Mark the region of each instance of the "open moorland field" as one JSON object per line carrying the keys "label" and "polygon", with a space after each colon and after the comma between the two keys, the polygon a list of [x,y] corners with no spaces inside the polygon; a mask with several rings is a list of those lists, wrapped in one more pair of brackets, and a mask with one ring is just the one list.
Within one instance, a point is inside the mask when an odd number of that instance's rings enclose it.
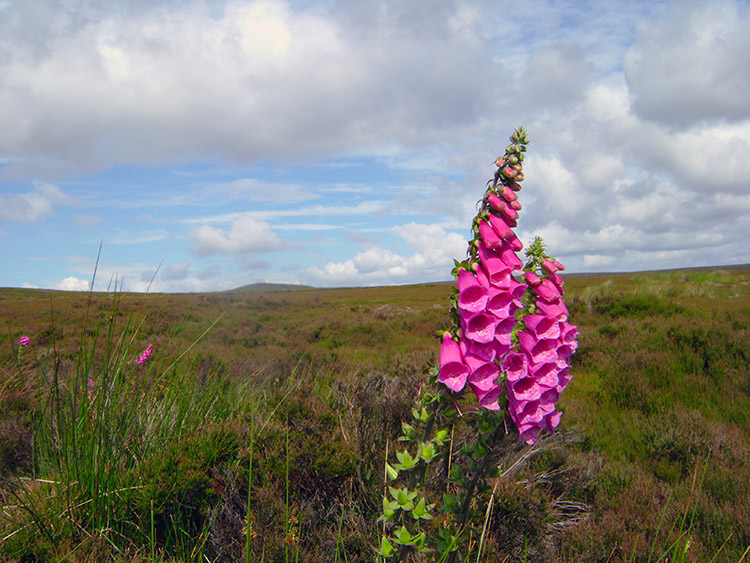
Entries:
{"label": "open moorland field", "polygon": [[[437,362],[440,331],[447,325],[451,284],[349,289],[290,289],[268,287],[209,294],[91,294],[0,288],[0,496],[0,559],[7,561],[374,561],[380,531],[385,453],[408,416],[428,364]],[[544,439],[498,486],[483,561],[750,561],[750,358],[750,270],[740,268],[567,277],[565,290],[572,321],[581,330],[570,383],[559,404],[564,414],[558,435]],[[135,360],[151,344],[154,354],[140,366]],[[19,350],[20,336],[29,336],[30,345]],[[516,444],[507,459],[524,451]]]}

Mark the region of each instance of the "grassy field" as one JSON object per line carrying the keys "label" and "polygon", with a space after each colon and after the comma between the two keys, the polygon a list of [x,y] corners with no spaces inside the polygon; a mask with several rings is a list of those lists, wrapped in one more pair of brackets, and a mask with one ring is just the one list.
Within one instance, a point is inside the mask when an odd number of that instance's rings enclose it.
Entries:
{"label": "grassy field", "polygon": [[[438,361],[438,334],[448,323],[450,284],[347,289],[265,287],[206,294],[92,294],[0,288],[0,313],[4,326],[0,341],[0,559],[7,561],[376,561],[385,452],[410,410],[428,364]],[[560,401],[564,415],[558,435],[545,440],[499,484],[484,561],[750,561],[750,327],[750,270],[729,269],[568,277],[566,287],[572,322],[581,329],[580,346],[572,361],[574,378]],[[135,359],[151,344],[154,356],[139,366]],[[18,338],[30,337],[30,345],[19,351]]]}

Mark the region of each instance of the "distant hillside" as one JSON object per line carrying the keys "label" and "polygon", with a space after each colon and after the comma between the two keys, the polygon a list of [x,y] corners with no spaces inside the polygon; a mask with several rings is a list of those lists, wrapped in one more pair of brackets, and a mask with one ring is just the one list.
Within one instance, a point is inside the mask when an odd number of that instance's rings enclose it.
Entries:
{"label": "distant hillside", "polygon": [[271,283],[256,283],[243,286],[224,291],[227,293],[252,293],[275,292],[302,291],[314,289],[310,286],[295,284]]}

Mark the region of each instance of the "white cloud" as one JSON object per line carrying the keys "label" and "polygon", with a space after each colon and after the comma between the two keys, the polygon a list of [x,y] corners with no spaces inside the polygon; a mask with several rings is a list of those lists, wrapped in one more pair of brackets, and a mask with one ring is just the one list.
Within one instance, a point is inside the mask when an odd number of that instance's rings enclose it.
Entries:
{"label": "white cloud", "polygon": [[682,0],[673,3],[668,14],[658,21],[643,25],[638,38],[625,55],[624,66],[637,114],[647,119],[670,125],[688,126],[706,119],[750,119],[750,67],[747,63],[747,55],[750,50],[750,13],[746,6],[731,0]]}
{"label": "white cloud", "polygon": [[88,291],[90,285],[89,281],[75,277],[76,276],[69,276],[60,281],[54,288],[67,291]]}
{"label": "white cloud", "polygon": [[273,232],[269,224],[263,221],[258,221],[246,216],[239,216],[228,231],[222,229],[204,225],[188,233],[189,238],[194,242],[193,253],[199,256],[206,256],[219,253],[232,254],[244,254],[254,252],[264,252],[278,250],[288,245]]}
{"label": "white cloud", "polygon": [[409,247],[417,251],[409,257],[402,256],[382,247],[371,247],[355,255],[352,259],[341,262],[328,262],[322,269],[315,266],[308,268],[304,273],[306,283],[325,285],[384,285],[406,283],[418,281],[436,281],[449,279],[454,259],[462,259],[466,256],[467,243],[466,239],[455,233],[446,232],[441,226],[412,223],[396,227],[392,230],[401,236]]}
{"label": "white cloud", "polygon": [[166,266],[160,275],[160,279],[167,281],[183,280],[187,278],[190,264],[190,261],[180,261],[182,262],[171,263]]}
{"label": "white cloud", "polygon": [[26,223],[34,223],[42,219],[54,216],[53,206],[57,204],[71,205],[72,200],[56,186],[51,184],[40,184],[31,192],[20,194],[6,198],[0,197],[0,220],[14,220]]}
{"label": "white cloud", "polygon": [[[449,24],[462,9],[446,4],[440,9],[414,8],[403,14],[393,5],[373,19],[350,21],[345,9],[293,8],[288,1],[229,2],[211,9],[201,2],[157,5],[130,11],[100,10],[81,5],[76,20],[62,9],[46,6],[46,18],[15,9],[27,32],[37,26],[37,33],[3,33],[10,24],[0,25],[0,73],[0,121],[5,125],[0,150],[23,158],[7,165],[5,175],[23,177],[33,170],[49,175],[100,169],[118,163],[154,164],[189,157],[209,156],[243,162],[272,157],[281,161],[337,152],[400,145],[419,147],[442,138],[449,128],[462,127],[479,120],[497,91],[486,86],[500,65],[485,66],[490,46],[474,37],[471,20],[460,26]],[[415,16],[427,26],[422,34],[414,32]]]}

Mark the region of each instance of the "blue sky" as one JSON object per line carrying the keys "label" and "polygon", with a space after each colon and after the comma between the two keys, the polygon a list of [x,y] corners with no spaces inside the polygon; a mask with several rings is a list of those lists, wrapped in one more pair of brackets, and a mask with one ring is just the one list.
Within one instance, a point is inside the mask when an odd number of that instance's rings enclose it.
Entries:
{"label": "blue sky", "polygon": [[449,279],[453,258],[463,258],[475,206],[514,127],[525,125],[530,139],[518,234],[527,243],[539,234],[570,272],[626,271],[750,262],[750,21],[747,2],[728,1],[468,1],[405,2],[398,0],[259,1],[31,2],[0,1],[0,286],[87,290],[101,242],[96,290],[116,279],[125,291],[217,291],[256,282],[299,283],[322,287],[417,283]]}

